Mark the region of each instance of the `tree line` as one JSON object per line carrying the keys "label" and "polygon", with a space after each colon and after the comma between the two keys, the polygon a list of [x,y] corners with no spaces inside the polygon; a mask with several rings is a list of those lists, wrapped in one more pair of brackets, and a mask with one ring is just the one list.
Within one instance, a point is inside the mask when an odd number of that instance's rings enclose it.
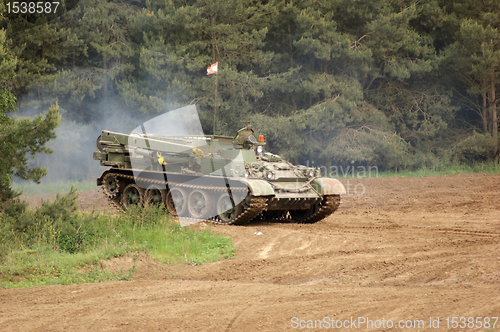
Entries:
{"label": "tree line", "polygon": [[[41,112],[57,101],[63,121],[99,127],[105,118],[121,126],[124,113],[139,118],[151,118],[163,112],[194,103],[198,108],[205,133],[232,135],[247,122],[265,136],[271,150],[294,162],[322,165],[377,165],[380,169],[409,168],[430,168],[451,163],[499,160],[498,116],[500,72],[500,2],[493,0],[369,0],[277,1],[238,0],[230,1],[196,0],[148,0],[126,1],[82,0],[61,16],[50,19],[42,15],[9,15],[4,4],[0,4],[2,32],[0,62],[2,74],[8,66],[13,74],[1,76],[2,91],[17,98],[17,108]],[[0,95],[3,113],[13,110],[12,98]],[[220,63],[217,76],[206,76],[206,68],[214,62]],[[214,114],[218,124],[213,126]]]}

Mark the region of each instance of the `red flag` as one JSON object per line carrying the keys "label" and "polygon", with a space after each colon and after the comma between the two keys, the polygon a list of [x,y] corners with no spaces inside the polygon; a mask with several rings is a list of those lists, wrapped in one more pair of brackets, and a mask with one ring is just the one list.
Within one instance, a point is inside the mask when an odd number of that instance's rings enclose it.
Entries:
{"label": "red flag", "polygon": [[217,62],[213,64],[207,68],[207,75],[216,74],[218,71],[218,62]]}

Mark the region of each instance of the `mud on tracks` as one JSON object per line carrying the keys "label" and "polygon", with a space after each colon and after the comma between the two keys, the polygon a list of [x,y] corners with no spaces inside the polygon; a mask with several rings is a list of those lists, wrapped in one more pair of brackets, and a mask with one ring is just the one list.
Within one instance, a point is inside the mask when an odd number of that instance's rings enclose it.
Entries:
{"label": "mud on tracks", "polygon": [[[210,227],[215,232],[231,237],[238,249],[236,258],[197,266],[158,264],[142,253],[136,261],[137,269],[134,281],[64,286],[51,286],[32,289],[0,289],[0,323],[4,331],[36,331],[89,330],[147,331],[154,330],[177,331],[272,331],[291,330],[291,318],[310,319],[364,317],[397,321],[422,319],[427,325],[430,317],[440,317],[440,330],[448,330],[443,320],[447,317],[500,317],[500,176],[486,176],[481,174],[408,178],[348,179],[351,186],[363,185],[364,195],[346,195],[338,211],[328,218],[313,225],[259,222],[244,226],[224,226],[201,223],[191,226],[200,229]],[[101,195],[88,193],[80,204],[88,210],[101,199]],[[112,263],[126,269],[127,257]],[[427,327],[411,331],[429,331]]]}

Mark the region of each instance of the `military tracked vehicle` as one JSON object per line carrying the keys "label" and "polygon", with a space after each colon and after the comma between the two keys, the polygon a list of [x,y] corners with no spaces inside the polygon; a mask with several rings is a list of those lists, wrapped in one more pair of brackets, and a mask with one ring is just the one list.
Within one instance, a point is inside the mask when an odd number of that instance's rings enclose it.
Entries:
{"label": "military tracked vehicle", "polygon": [[346,192],[344,186],[336,179],[322,178],[319,169],[299,165],[295,166],[276,155],[265,151],[266,142],[263,135],[256,137],[253,129],[249,125],[237,132],[234,137],[201,135],[193,136],[159,135],[135,132],[129,135],[103,130],[96,143],[98,151],[94,153],[94,159],[100,161],[101,166],[109,166],[97,180],[97,185],[101,186],[106,196],[118,207],[125,210],[134,205],[163,204],[172,215],[176,216],[186,224],[204,220],[227,224],[244,224],[257,218],[304,223],[314,223],[333,213],[340,205],[340,196]]}

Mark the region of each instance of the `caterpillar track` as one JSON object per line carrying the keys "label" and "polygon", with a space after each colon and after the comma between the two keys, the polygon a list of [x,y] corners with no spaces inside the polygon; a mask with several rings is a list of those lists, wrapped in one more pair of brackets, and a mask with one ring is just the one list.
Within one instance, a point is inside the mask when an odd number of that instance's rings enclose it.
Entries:
{"label": "caterpillar track", "polygon": [[318,211],[317,211],[306,219],[301,221],[301,223],[314,223],[319,221],[323,219],[329,215],[335,212],[338,208],[340,206],[341,200],[339,195],[333,195],[331,196],[325,196],[319,207]]}
{"label": "caterpillar track", "polygon": [[341,203],[341,199],[340,195],[330,195],[324,197],[322,201],[318,204],[317,208],[314,213],[301,220],[296,220],[292,217],[290,213],[283,213],[277,216],[271,212],[270,214],[263,213],[260,217],[265,220],[271,220],[277,222],[288,222],[311,223],[315,223],[321,220],[334,213],[339,207]]}
{"label": "caterpillar track", "polygon": [[[126,187],[131,184],[139,183],[146,187],[154,184],[168,188],[182,188],[190,190],[203,190],[212,192],[225,193],[229,192],[227,187],[221,187],[203,186],[188,184],[171,182],[148,178],[136,178],[132,175],[110,173],[102,174],[102,186],[105,197],[112,203],[114,207],[120,211],[127,210],[123,203],[123,189],[120,193],[120,187]],[[249,201],[242,204],[240,213],[233,219],[225,222],[218,216],[205,219],[200,219],[188,217],[181,217],[189,221],[198,222],[202,220],[222,224],[229,224],[242,225],[247,223],[259,215],[265,210],[267,203],[267,197],[253,197],[249,196]],[[231,194],[246,193],[247,188],[237,188],[231,187]],[[148,204],[142,199],[137,203],[142,204]]]}
{"label": "caterpillar track", "polygon": [[[269,219],[278,222],[289,222],[314,223],[323,219],[337,210],[341,202],[340,195],[335,195],[325,196],[317,205],[313,212],[305,218],[299,220],[295,220],[290,213],[284,213],[279,217],[267,217],[265,214],[268,200],[273,199],[266,197],[257,197],[249,195],[241,203],[237,215],[233,218],[229,220],[224,220],[218,215],[206,219],[194,218],[187,216],[181,216],[187,221],[193,223],[201,221],[206,221],[220,224],[243,225],[255,219],[267,220]],[[149,187],[153,185],[163,186],[167,188],[183,188],[189,190],[204,190],[214,192],[227,193],[229,188],[221,187],[203,186],[165,181],[148,178],[136,178],[132,175],[112,173],[108,170],[103,173],[102,178],[102,187],[104,196],[110,201],[117,210],[122,211],[126,210],[128,206],[124,206],[123,189],[132,184],[140,183],[144,187]],[[231,194],[242,194],[247,192],[247,188],[231,188]],[[138,204],[148,204],[143,197],[138,202]]]}

